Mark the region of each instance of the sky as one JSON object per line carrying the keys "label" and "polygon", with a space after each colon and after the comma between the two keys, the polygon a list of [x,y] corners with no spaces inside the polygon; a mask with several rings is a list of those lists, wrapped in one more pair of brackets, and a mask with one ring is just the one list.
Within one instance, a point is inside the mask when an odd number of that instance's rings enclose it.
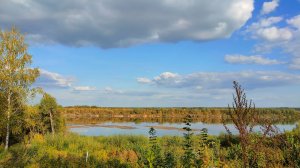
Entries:
{"label": "sky", "polygon": [[222,107],[232,103],[232,81],[238,81],[246,91],[248,99],[252,99],[258,107],[300,107],[300,0],[294,0],[150,0],[128,0],[124,1],[112,0],[100,0],[96,1],[82,0],[0,0],[0,28],[7,31],[13,26],[17,27],[26,37],[26,41],[29,46],[28,51],[33,57],[32,67],[39,67],[41,74],[33,86],[41,87],[47,92],[57,98],[58,103],[64,106],[79,105],[92,105],[110,107]]}

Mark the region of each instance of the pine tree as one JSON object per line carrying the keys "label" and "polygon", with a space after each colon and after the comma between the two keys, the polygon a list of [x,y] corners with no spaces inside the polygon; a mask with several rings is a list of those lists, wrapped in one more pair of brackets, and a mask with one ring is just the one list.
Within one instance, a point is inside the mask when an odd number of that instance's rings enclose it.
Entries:
{"label": "pine tree", "polygon": [[149,135],[150,146],[151,144],[150,149],[150,155],[149,160],[150,160],[149,164],[150,162],[150,167],[152,166],[156,168],[158,167],[162,167],[163,163],[163,160],[161,154],[161,149],[157,142],[156,130],[152,127],[151,127],[149,131],[149,133],[150,137]]}
{"label": "pine tree", "polygon": [[195,156],[194,152],[193,145],[192,137],[193,135],[191,127],[192,118],[191,115],[187,115],[185,119],[185,125],[187,125],[183,128],[186,132],[184,134],[184,141],[183,148],[185,152],[184,151],[183,161],[184,167],[189,168],[194,166],[194,162]]}
{"label": "pine tree", "polygon": [[173,153],[171,152],[166,152],[165,155],[164,159],[164,163],[163,167],[166,168],[174,168],[176,165],[176,161]]}
{"label": "pine tree", "polygon": [[204,163],[205,151],[207,150],[208,144],[208,133],[207,128],[203,128],[202,130],[201,128],[201,132],[199,136],[199,146],[197,154],[197,158],[196,162],[198,167],[201,167]]}

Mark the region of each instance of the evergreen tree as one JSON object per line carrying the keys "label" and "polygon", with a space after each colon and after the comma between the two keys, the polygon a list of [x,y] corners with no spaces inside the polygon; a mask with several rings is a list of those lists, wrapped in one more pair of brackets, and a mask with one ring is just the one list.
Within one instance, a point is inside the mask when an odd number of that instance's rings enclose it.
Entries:
{"label": "evergreen tree", "polygon": [[184,143],[183,147],[185,152],[184,151],[183,161],[184,167],[189,168],[194,166],[194,162],[195,156],[193,148],[193,144],[192,137],[193,135],[191,127],[192,118],[191,115],[187,115],[185,119],[185,125],[187,125],[183,128],[186,132],[184,134]]}
{"label": "evergreen tree", "polygon": [[149,162],[150,167],[156,167],[154,168],[161,167],[162,167],[163,163],[163,160],[161,154],[161,149],[158,143],[157,142],[156,130],[152,127],[151,127],[149,131],[149,136],[150,134],[149,139],[150,143],[151,147],[150,145],[150,151]]}
{"label": "evergreen tree", "polygon": [[202,130],[201,128],[201,132],[199,136],[200,136],[199,143],[199,148],[197,154],[197,158],[196,163],[198,167],[200,167],[204,164],[204,160],[205,150],[207,150],[208,144],[208,135],[207,128],[203,128]]}
{"label": "evergreen tree", "polygon": [[174,155],[174,153],[170,152],[166,152],[165,155],[164,159],[164,163],[163,167],[166,168],[174,168],[176,165],[176,161]]}

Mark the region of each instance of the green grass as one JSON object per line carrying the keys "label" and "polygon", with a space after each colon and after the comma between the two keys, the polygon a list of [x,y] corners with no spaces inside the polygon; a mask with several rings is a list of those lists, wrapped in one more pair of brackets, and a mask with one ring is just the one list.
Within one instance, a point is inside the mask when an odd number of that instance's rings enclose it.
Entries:
{"label": "green grass", "polygon": [[[37,134],[33,136],[31,140],[11,146],[8,152],[4,152],[3,145],[0,145],[0,167],[51,167],[105,167],[109,168],[128,167],[149,167],[151,158],[151,144],[148,137],[142,136],[121,135],[111,136],[102,136],[96,137],[82,136],[71,133],[65,133],[63,134],[57,134],[53,136],[50,134],[44,136]],[[241,152],[238,137],[229,138],[224,134],[219,136],[209,136],[207,141],[215,143],[209,143],[215,145],[208,145],[202,149],[202,161],[205,166],[220,167],[240,167],[241,163]],[[271,163],[274,167],[290,165],[300,154],[300,132],[295,131],[280,135],[284,138],[282,142],[287,142],[286,137],[294,136],[291,148],[288,146],[281,146],[281,144],[272,144],[261,149],[262,153],[258,161],[261,167],[269,167]],[[174,167],[183,167],[182,159],[184,154],[183,146],[184,138],[177,136],[165,136],[157,138],[157,144],[162,148],[160,152],[164,163],[167,159],[172,160]],[[197,157],[201,157],[197,153],[201,146],[199,142],[200,137],[197,135],[193,135],[193,149]],[[271,154],[268,158],[264,157],[264,152]],[[291,161],[287,162],[288,158]]]}

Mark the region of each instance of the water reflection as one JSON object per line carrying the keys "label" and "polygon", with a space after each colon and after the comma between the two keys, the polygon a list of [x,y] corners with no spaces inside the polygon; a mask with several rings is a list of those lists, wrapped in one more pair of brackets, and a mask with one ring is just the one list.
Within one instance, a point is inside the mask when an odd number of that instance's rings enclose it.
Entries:
{"label": "water reflection", "polygon": [[[89,123],[79,123],[70,122],[67,124],[70,131],[77,133],[81,135],[94,136],[99,136],[120,135],[118,134],[127,135],[143,135],[148,136],[148,132],[150,127],[154,127],[157,131],[157,135],[160,136],[168,135],[173,136],[183,136],[183,131],[184,123],[175,123],[167,122],[163,123],[159,122],[119,122],[105,121],[107,122]],[[221,133],[225,133],[226,131],[223,124],[217,123],[212,123],[194,122],[192,124],[192,128],[195,133],[199,133],[202,128],[207,128],[209,134],[214,135],[218,135]],[[296,123],[288,124],[276,124],[277,128],[282,132],[284,131],[291,130],[296,127]],[[231,130],[233,134],[237,134],[237,130],[235,129],[233,124],[227,124],[228,128]],[[259,127],[255,127],[254,130],[259,130]]]}

